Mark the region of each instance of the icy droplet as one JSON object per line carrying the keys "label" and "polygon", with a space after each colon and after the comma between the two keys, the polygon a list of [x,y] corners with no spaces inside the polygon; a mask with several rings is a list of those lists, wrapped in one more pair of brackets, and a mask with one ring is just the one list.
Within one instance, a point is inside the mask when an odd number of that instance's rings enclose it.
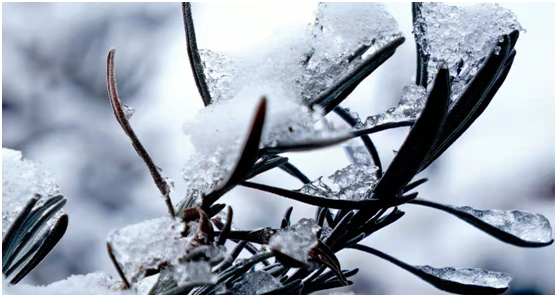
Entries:
{"label": "icy droplet", "polygon": [[280,288],[282,285],[279,280],[268,273],[264,271],[255,271],[244,275],[240,280],[234,283],[231,289],[234,295],[261,295],[276,289]]}
{"label": "icy droplet", "polygon": [[129,120],[133,115],[135,111],[135,109],[125,104],[122,104],[122,109],[127,120]]}
{"label": "icy droplet", "polygon": [[510,275],[503,273],[484,270],[475,268],[459,269],[453,267],[441,268],[436,268],[426,265],[424,266],[414,266],[418,269],[426,273],[441,279],[468,285],[498,288],[507,288],[512,278]]}

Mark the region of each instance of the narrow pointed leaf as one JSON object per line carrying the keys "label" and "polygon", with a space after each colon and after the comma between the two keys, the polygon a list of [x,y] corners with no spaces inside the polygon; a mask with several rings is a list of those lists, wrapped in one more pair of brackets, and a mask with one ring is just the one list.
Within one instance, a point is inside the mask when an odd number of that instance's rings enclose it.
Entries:
{"label": "narrow pointed leaf", "polygon": [[245,143],[240,157],[235,168],[225,184],[220,188],[203,198],[203,209],[208,210],[212,204],[228,191],[237,185],[250,174],[250,171],[257,160],[260,140],[266,115],[266,98],[262,98],[257,109],[248,137]]}
{"label": "narrow pointed leaf", "polygon": [[52,250],[63,236],[67,230],[68,222],[68,216],[64,214],[58,220],[53,226],[50,230],[46,239],[34,255],[10,282],[11,285],[16,284],[35,268]]}
{"label": "narrow pointed leaf", "polygon": [[523,247],[540,247],[547,246],[553,243],[552,233],[552,229],[548,220],[540,214],[533,214],[516,210],[512,211],[492,210],[478,210],[467,206],[461,207],[441,204],[421,199],[417,199],[408,203],[426,206],[445,211],[473,225],[483,231],[504,242]]}
{"label": "narrow pointed leaf", "polygon": [[298,179],[304,184],[310,183],[311,181],[308,177],[295,166],[290,162],[288,162],[279,167],[281,168],[281,169],[289,174],[294,177]]}
{"label": "narrow pointed leaf", "polygon": [[422,163],[426,158],[431,149],[433,148],[439,136],[447,114],[450,93],[449,78],[449,70],[445,67],[440,67],[431,92],[428,97],[426,104],[419,119],[415,123],[399,151],[384,175],[375,188],[374,193],[380,197],[387,197],[399,194],[402,190],[411,180],[419,170]]}
{"label": "narrow pointed leaf", "polygon": [[408,185],[403,188],[402,193],[405,193],[409,191],[414,189],[424,183],[428,181],[428,178],[424,178],[417,180],[408,184]]}
{"label": "narrow pointed leaf", "polygon": [[355,200],[343,200],[314,196],[295,191],[288,190],[270,186],[249,182],[244,182],[240,185],[268,192],[294,200],[313,205],[336,209],[345,209],[349,210],[358,209],[362,209],[374,207],[387,207],[399,205],[407,202],[407,201],[415,198],[415,196],[406,196],[394,199],[372,199],[353,201]]}
{"label": "narrow pointed leaf", "polygon": [[266,147],[262,149],[263,154],[278,154],[288,152],[293,152],[306,151],[324,148],[338,144],[355,137],[350,133],[340,135],[326,139],[313,140],[309,140],[296,142],[287,142],[279,143],[275,146],[271,147]]}
{"label": "narrow pointed leaf", "polygon": [[211,96],[209,89],[207,85],[202,63],[197,44],[193,19],[191,9],[191,4],[188,2],[183,2],[182,5],[183,18],[186,37],[187,46],[187,50],[191,68],[193,72],[194,79],[197,87],[205,106],[209,105],[211,102]]}
{"label": "narrow pointed leaf", "polygon": [[481,269],[473,268],[459,269],[451,267],[443,268],[434,268],[430,266],[415,266],[408,264],[382,252],[369,247],[357,244],[351,247],[352,248],[372,254],[390,262],[412,273],[441,290],[457,294],[483,294],[487,295],[500,294],[504,293],[508,288],[511,278],[508,274],[497,272],[488,271]]}

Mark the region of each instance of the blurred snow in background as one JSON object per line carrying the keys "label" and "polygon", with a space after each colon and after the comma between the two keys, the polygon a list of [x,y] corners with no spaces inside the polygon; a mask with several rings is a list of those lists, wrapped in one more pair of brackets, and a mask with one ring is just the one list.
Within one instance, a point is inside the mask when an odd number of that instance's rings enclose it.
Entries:
{"label": "blurred snow in background", "polygon": [[[47,284],[70,276],[101,270],[117,276],[106,252],[106,237],[111,230],[163,215],[166,211],[146,168],[115,120],[107,98],[105,82],[106,55],[111,46],[117,48],[116,67],[121,99],[136,110],[130,123],[158,166],[175,180],[176,190],[172,197],[176,204],[186,192],[180,171],[192,147],[182,128],[203,106],[189,68],[180,4],[128,3],[4,3],[3,8],[2,146],[23,151],[25,158],[40,162],[53,171],[62,193],[71,198],[65,208],[71,218],[67,233],[55,249],[25,281],[32,284]],[[472,206],[479,209],[519,209],[545,215],[555,227],[555,76],[554,3],[513,3],[501,5],[514,11],[527,33],[521,35],[516,47],[518,54],[508,78],[488,109],[452,147],[423,174],[431,180],[419,188],[420,196],[443,203]],[[411,205],[400,207],[407,213],[403,219],[366,239],[366,243],[414,265],[474,267],[507,272],[513,276],[510,293],[555,294],[555,247],[523,249],[507,245],[444,213]],[[262,43],[272,46],[276,32],[303,27],[312,20],[316,2],[294,4],[264,3],[235,4],[225,3],[192,4],[192,8],[200,47],[218,51],[241,51]],[[415,70],[415,54],[409,3],[386,3],[386,8],[394,16],[407,40],[390,59],[358,87],[344,104],[364,117],[379,113],[396,104],[405,86],[411,83]],[[355,284],[345,290],[360,294],[435,294],[439,291],[405,271],[371,255],[349,250],[338,253],[344,269],[361,268],[354,278]],[[314,216],[314,207],[239,186],[221,200],[234,206],[235,225],[245,228],[279,225],[285,208],[295,206],[292,220]],[[350,161],[341,145],[313,152],[290,154],[291,161],[313,180],[348,165]],[[372,135],[385,165],[391,161],[407,132],[407,127]],[[294,189],[302,186],[297,181],[278,169],[255,178],[259,182]],[[332,113],[329,118],[341,125]]]}

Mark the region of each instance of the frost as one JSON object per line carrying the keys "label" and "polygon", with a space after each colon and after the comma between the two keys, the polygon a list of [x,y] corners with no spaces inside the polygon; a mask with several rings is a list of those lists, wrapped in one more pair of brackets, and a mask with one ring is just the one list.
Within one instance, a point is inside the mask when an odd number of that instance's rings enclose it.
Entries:
{"label": "frost", "polygon": [[194,262],[188,262],[170,266],[165,271],[169,276],[175,280],[178,286],[183,287],[192,284],[215,284],[218,278],[218,274],[211,272],[211,266],[208,262],[202,261],[198,261]]}
{"label": "frost", "polygon": [[241,280],[237,282],[232,286],[231,290],[234,295],[261,295],[276,289],[280,288],[282,285],[280,281],[268,273],[263,271],[255,271],[245,275]]}
{"label": "frost", "polygon": [[469,285],[498,288],[507,288],[511,280],[511,276],[504,273],[488,271],[476,268],[458,269],[452,267],[442,268],[436,268],[426,265],[424,266],[414,266],[418,269],[426,273],[444,280]]}
{"label": "frost", "polygon": [[368,117],[362,125],[356,127],[356,129],[362,129],[371,128],[380,124],[391,123],[417,119],[421,113],[425,105],[427,98],[425,88],[413,84],[403,88],[403,93],[398,105],[387,110],[386,112]]}
{"label": "frost", "polygon": [[320,3],[317,8],[315,22],[304,30],[298,30],[288,35],[276,33],[273,37],[272,48],[262,46],[251,51],[239,54],[213,52],[209,50],[201,50],[200,54],[213,102],[227,100],[235,96],[243,89],[264,86],[292,91],[294,100],[298,102],[310,102],[326,89],[330,87],[343,75],[362,59],[354,60],[354,52],[364,47],[380,48],[395,37],[401,36],[396,22],[392,16],[386,12],[383,5],[375,3]]}
{"label": "frost", "polygon": [[74,275],[64,280],[55,282],[46,286],[35,286],[24,284],[18,284],[17,286],[3,287],[3,295],[4,294],[47,295],[111,295],[122,294],[121,287],[121,282],[113,279],[111,276],[103,272],[96,272],[85,275]]}
{"label": "frost", "polygon": [[[39,164],[22,158],[21,152],[5,148],[2,148],[2,238],[4,236],[21,211],[30,199],[39,194],[44,197],[50,196],[58,194],[58,189],[52,176],[52,172],[42,170]],[[56,218],[50,219],[55,220]]]}
{"label": "frost", "polygon": [[333,190],[319,178],[319,179],[303,186],[299,191],[305,194],[324,197],[333,199],[350,200],[360,200],[367,199],[372,188],[374,187],[378,180],[376,174],[378,167],[367,163],[359,163],[357,164],[351,164],[337,171],[328,177],[339,189],[338,191]]}
{"label": "frost", "polygon": [[302,263],[309,264],[310,255],[309,254],[312,248],[316,247],[318,243],[317,234],[321,228],[320,227],[315,220],[303,218],[295,224],[285,229],[282,229],[272,236],[269,242],[269,250],[277,251],[289,257]]}
{"label": "frost", "polygon": [[495,210],[479,210],[466,206],[462,207],[450,206],[455,209],[472,215],[488,224],[493,226],[503,231],[511,234],[523,240],[532,242],[545,243],[552,241],[552,229],[549,221],[542,214],[533,214],[516,210],[511,211]]}
{"label": "frost", "polygon": [[[186,231],[186,224],[178,220],[174,220],[167,217],[161,217],[136,224],[111,232],[108,236],[108,241],[111,245],[115,257],[129,281],[135,283],[143,278],[147,270],[160,268],[162,264],[177,264],[181,258],[185,256],[190,245],[191,237],[183,237],[182,233]],[[191,228],[196,226],[187,226]]]}
{"label": "frost", "polygon": [[448,63],[450,74],[454,79],[451,89],[451,99],[454,100],[460,96],[468,83],[482,66],[484,61],[491,53],[502,36],[516,30],[523,30],[518,22],[514,13],[495,4],[480,4],[468,7],[461,7],[451,6],[440,3],[422,3],[421,14],[414,25],[417,40],[429,58],[427,66],[429,76],[427,80],[431,81],[435,75],[438,63],[442,60]]}
{"label": "frost", "polygon": [[122,109],[127,120],[129,120],[133,115],[135,111],[135,109],[125,104],[122,104]]}

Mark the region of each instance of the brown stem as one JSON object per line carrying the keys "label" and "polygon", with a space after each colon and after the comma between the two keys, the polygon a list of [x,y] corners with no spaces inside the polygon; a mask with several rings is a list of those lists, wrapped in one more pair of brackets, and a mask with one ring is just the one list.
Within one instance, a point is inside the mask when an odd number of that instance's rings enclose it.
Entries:
{"label": "brown stem", "polygon": [[125,287],[124,289],[128,289],[131,288],[130,284],[126,278],[124,274],[113,253],[110,243],[107,243],[107,249],[109,256],[119,275],[124,283]]}
{"label": "brown stem", "polygon": [[118,95],[116,79],[114,72],[114,61],[115,49],[110,49],[107,59],[107,86],[110,102],[115,116],[118,122],[126,134],[130,139],[134,148],[138,154],[146,164],[155,183],[162,195],[167,206],[169,213],[173,219],[175,216],[175,211],[170,198],[168,186],[158,170],[158,167],[153,162],[151,158],[137,137],[129,123],[128,119],[127,119]]}

